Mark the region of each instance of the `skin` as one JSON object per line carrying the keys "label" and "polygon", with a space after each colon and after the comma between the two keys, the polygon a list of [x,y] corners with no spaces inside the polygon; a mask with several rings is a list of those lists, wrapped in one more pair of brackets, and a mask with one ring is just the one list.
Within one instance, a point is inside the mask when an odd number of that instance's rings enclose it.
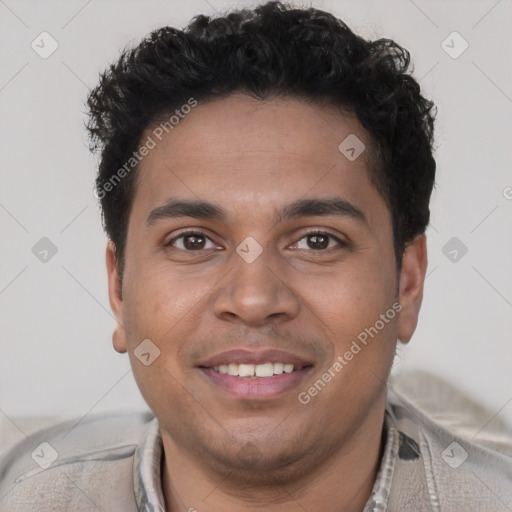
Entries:
{"label": "skin", "polygon": [[[387,381],[398,339],[407,343],[416,327],[427,263],[425,236],[419,235],[407,245],[399,276],[396,269],[390,210],[369,179],[367,158],[371,141],[356,119],[329,105],[314,105],[295,98],[258,100],[237,93],[226,98],[199,105],[141,161],[129,222],[122,284],[117,273],[114,245],[109,243],[107,251],[110,302],[118,323],[113,338],[115,350],[129,353],[134,375],[142,394],[159,420],[165,452],[162,485],[168,511],[195,509],[201,511],[297,510],[362,511],[371,491],[380,461]],[[276,347],[303,356],[314,365],[300,386],[267,401],[237,399],[211,383],[196,365],[218,352],[241,346],[254,350]],[[350,347],[359,334],[376,322],[398,300],[403,308],[306,406],[297,401],[298,393],[311,387]],[[311,215],[283,220],[276,219],[275,212],[297,199],[324,198],[341,197],[363,212],[365,221],[346,215]],[[148,225],[148,214],[171,199],[206,200],[224,208],[226,216],[222,221],[189,217],[161,218]],[[351,133],[366,144],[367,151],[351,163],[337,147]],[[133,354],[142,340],[150,338],[161,354],[150,366],[144,366]],[[254,238],[264,250],[254,262],[248,264],[235,250],[248,235]],[[184,227],[197,229],[209,238],[199,240],[200,249],[186,249],[180,236]],[[312,228],[340,238],[347,246],[329,238],[329,248],[318,248],[306,234]]]}

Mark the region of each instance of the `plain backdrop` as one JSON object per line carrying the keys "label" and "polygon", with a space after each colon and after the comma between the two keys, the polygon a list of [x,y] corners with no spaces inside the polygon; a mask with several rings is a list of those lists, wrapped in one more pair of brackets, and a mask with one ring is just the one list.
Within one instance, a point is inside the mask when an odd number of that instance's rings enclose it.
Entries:
{"label": "plain backdrop", "polygon": [[[256,2],[225,2],[221,0],[158,1],[4,1],[0,2],[0,223],[1,227],[0,294],[0,416],[15,421],[34,415],[80,416],[112,409],[139,409],[145,407],[132,377],[127,355],[116,354],[110,342],[114,322],[108,303],[104,256],[106,241],[93,188],[96,160],[88,153],[83,102],[89,89],[96,85],[99,72],[117,58],[122,47],[136,44],[146,33],[163,25],[183,27],[192,16],[203,13],[212,15],[235,6],[254,6]],[[417,331],[408,347],[400,348],[394,372],[415,368],[427,370],[455,385],[512,422],[512,195],[511,148],[512,118],[511,1],[471,1],[312,1],[312,5],[333,12],[366,38],[391,37],[410,50],[424,94],[435,101],[439,108],[436,139],[437,185],[432,201],[432,223],[428,230],[429,264],[423,307]],[[58,43],[58,49],[44,60],[30,45],[45,31]],[[58,250],[47,262],[41,262],[31,250],[45,236]]]}

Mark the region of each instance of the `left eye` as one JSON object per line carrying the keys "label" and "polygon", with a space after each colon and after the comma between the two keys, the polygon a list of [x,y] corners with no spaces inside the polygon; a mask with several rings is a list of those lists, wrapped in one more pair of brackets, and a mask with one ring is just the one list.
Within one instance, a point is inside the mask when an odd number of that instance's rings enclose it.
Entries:
{"label": "left eye", "polygon": [[178,249],[190,251],[215,248],[216,246],[207,236],[201,233],[185,233],[171,240],[168,245],[175,247]]}
{"label": "left eye", "polygon": [[329,249],[337,245],[339,246],[343,246],[343,242],[338,238],[334,236],[327,233],[309,233],[301,238],[295,245],[295,248],[300,249],[305,249],[322,250]]}

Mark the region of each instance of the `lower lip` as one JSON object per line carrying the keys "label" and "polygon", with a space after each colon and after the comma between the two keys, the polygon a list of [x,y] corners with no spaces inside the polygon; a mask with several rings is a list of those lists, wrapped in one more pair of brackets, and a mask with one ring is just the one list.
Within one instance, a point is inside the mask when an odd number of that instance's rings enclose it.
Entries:
{"label": "lower lip", "polygon": [[243,399],[260,400],[274,398],[296,387],[301,383],[312,368],[313,367],[306,367],[289,373],[285,373],[271,377],[257,378],[246,378],[233,376],[214,371],[213,369],[201,368],[201,371],[212,381],[221,388],[238,398]]}

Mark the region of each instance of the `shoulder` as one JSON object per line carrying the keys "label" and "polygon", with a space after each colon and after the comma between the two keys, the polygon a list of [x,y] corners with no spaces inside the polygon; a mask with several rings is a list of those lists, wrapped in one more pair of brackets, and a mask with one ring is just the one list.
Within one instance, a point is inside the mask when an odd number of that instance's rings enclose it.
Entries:
{"label": "shoulder", "polygon": [[[485,415],[478,419],[471,415],[474,422],[471,430],[467,421],[462,425],[457,417],[470,418],[466,405],[474,412],[475,406],[471,400],[465,401],[452,390],[445,389],[446,394],[437,394],[436,409],[427,408],[413,396],[394,393],[389,393],[388,408],[392,413],[399,427],[414,424],[418,432],[419,445],[423,458],[428,492],[436,510],[470,511],[493,510],[502,510],[512,507],[512,458],[509,450],[512,440],[510,433],[500,432],[500,443],[494,442],[489,435],[479,436],[479,430],[491,419]],[[444,418],[441,412],[444,408]]]}
{"label": "shoulder", "polygon": [[0,510],[7,512],[36,510],[57,512],[72,510],[122,510],[127,512],[136,511],[133,486],[133,457],[136,448],[154,417],[150,412],[129,414],[104,414],[60,423],[35,433],[13,447],[0,458]]}

